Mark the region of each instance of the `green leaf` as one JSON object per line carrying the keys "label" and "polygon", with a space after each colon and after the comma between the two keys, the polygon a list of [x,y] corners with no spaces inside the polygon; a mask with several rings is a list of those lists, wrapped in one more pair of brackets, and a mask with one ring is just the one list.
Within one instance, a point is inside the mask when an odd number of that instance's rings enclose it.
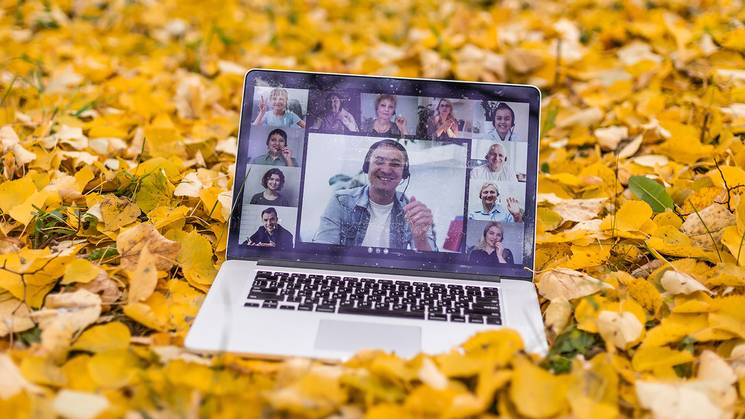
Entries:
{"label": "green leaf", "polygon": [[669,194],[665,190],[664,186],[645,176],[632,176],[629,180],[629,189],[638,197],[650,205],[650,206],[654,212],[663,212],[667,209],[673,209],[674,205],[673,201]]}

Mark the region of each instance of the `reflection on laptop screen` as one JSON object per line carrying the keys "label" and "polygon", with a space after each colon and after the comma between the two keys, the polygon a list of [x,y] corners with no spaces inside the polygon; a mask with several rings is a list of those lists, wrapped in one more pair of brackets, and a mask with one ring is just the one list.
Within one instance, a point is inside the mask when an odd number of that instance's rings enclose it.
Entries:
{"label": "reflection on laptop screen", "polygon": [[528,277],[533,260],[535,207],[535,181],[538,132],[537,122],[538,93],[532,87],[267,71],[250,71],[246,80],[235,188],[235,208],[231,222],[229,256],[358,265],[373,267]]}

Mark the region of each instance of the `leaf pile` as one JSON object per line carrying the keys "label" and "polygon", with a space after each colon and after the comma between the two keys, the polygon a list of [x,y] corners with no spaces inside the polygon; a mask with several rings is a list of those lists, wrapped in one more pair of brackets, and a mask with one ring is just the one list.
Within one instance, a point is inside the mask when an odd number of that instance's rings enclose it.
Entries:
{"label": "leaf pile", "polygon": [[[388,1],[234,2],[65,0],[58,2],[0,0],[0,349],[0,412],[16,417],[245,417],[275,414],[316,417],[468,417],[472,416],[612,418],[626,416],[722,418],[745,415],[745,149],[745,14],[742,1],[677,1],[521,2],[400,0]],[[295,359],[274,363],[231,356],[201,357],[182,350],[183,338],[224,257],[243,74],[251,66],[524,83],[539,85],[543,92],[536,277],[551,347],[545,359],[524,353],[521,338],[509,329],[479,334],[451,352],[405,360],[381,352],[364,352],[340,366]]]}

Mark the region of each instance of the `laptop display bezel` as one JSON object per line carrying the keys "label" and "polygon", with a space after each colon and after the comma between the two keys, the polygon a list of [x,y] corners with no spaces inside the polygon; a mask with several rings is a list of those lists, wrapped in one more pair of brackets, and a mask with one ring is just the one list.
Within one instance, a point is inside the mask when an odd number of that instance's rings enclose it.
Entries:
{"label": "laptop display bezel", "polygon": [[[438,273],[439,275],[486,280],[494,280],[500,278],[532,280],[535,255],[535,233],[539,141],[540,135],[540,91],[536,86],[443,80],[340,74],[261,69],[252,69],[246,73],[244,79],[233,191],[232,211],[228,224],[226,259],[250,260],[268,260],[284,266],[315,264],[394,274],[407,274]],[[527,170],[525,201],[525,224],[524,247],[529,245],[532,251],[524,256],[522,265],[505,266],[497,272],[481,273],[472,271],[464,265],[412,262],[389,266],[381,265],[375,256],[351,256],[344,254],[342,246],[338,251],[309,254],[293,251],[273,251],[241,245],[239,237],[246,171],[249,162],[248,143],[251,126],[252,102],[256,79],[269,79],[286,88],[310,89],[314,86],[335,86],[353,84],[364,90],[366,86],[377,86],[395,81],[398,95],[418,91],[420,96],[446,96],[456,90],[461,92],[463,98],[478,100],[488,99],[509,102],[523,102],[529,105],[528,125]],[[383,92],[379,88],[370,92]]]}

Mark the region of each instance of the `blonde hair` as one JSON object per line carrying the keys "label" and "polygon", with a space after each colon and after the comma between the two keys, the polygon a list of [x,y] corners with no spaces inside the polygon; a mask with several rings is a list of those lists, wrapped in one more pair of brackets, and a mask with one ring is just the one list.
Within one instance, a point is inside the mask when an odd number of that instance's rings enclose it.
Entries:
{"label": "blonde hair", "polygon": [[497,194],[498,197],[499,195],[499,190],[496,184],[492,182],[487,182],[483,183],[480,189],[479,196],[480,199],[483,199],[481,198],[481,194],[486,188],[487,187],[493,187],[495,190]]}
{"label": "blonde hair", "polygon": [[454,109],[453,105],[451,101],[445,98],[441,98],[437,105],[436,111],[435,114],[438,119],[439,117],[439,109],[440,105],[444,102],[448,104],[450,108],[450,111],[448,115],[448,120],[452,120],[453,121],[458,122],[457,118],[454,115]]}
{"label": "blonde hair", "polygon": [[504,231],[501,223],[495,221],[488,223],[485,227],[483,231],[482,237],[479,242],[476,246],[476,248],[481,250],[486,251],[486,244],[485,237],[488,231],[493,227],[497,227],[502,235],[502,239],[500,242],[504,240]]}
{"label": "blonde hair", "polygon": [[280,95],[284,96],[286,103],[289,99],[287,90],[283,88],[275,88],[271,90],[270,95],[270,100],[276,96]]}

